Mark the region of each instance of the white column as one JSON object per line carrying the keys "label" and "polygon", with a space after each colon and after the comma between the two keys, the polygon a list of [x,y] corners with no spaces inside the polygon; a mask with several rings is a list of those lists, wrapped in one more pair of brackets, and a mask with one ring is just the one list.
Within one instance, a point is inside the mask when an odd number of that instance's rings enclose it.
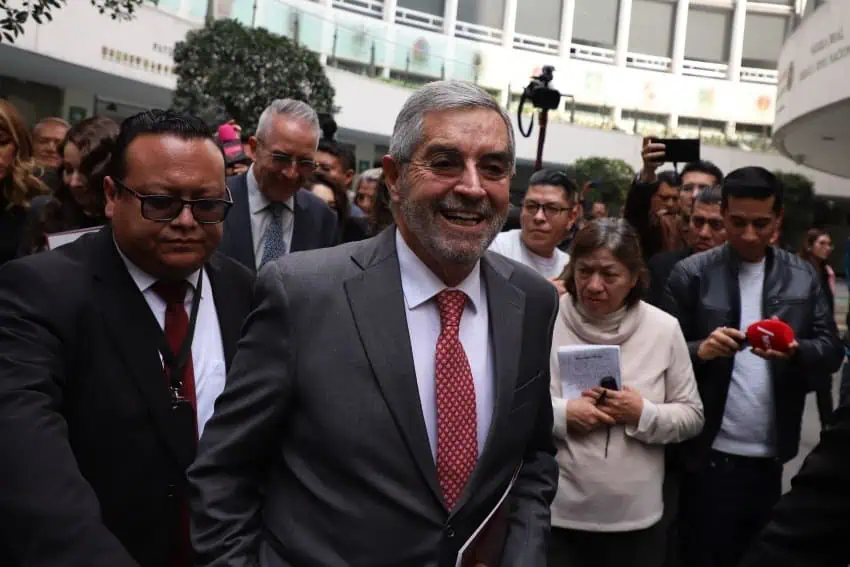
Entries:
{"label": "white column", "polygon": [[689,7],[690,0],[678,0],[676,10],[672,64],[672,70],[674,75],[681,75],[683,68],[685,56]]}
{"label": "white column", "polygon": [[561,16],[560,39],[560,55],[562,59],[569,59],[571,54],[571,46],[573,35],[573,31],[575,15],[575,0],[563,0]]}
{"label": "white column", "polygon": [[190,13],[190,0],[181,0],[180,5],[178,11],[178,15],[182,18],[188,18]]}
{"label": "white column", "polygon": [[394,23],[395,19],[395,14],[397,6],[397,0],[384,0],[383,17],[384,21],[391,23]]}
{"label": "white column", "polygon": [[450,36],[454,36],[457,20],[458,0],[445,0],[444,21],[444,33]]}
{"label": "white column", "polygon": [[728,78],[734,82],[739,82],[742,64],[746,16],[746,0],[736,0],[734,15],[730,53],[730,58],[728,68]]}
{"label": "white column", "polygon": [[516,24],[517,8],[518,0],[505,0],[503,20],[502,37],[502,45],[510,50],[513,46]]}
{"label": "white column", "polygon": [[323,25],[322,43],[320,57],[320,62],[324,65],[328,65],[328,59],[332,56],[333,44],[333,38],[335,31],[335,25],[332,0],[321,0],[321,4],[324,8],[322,27]]}
{"label": "white column", "polygon": [[321,5],[330,8],[333,6],[333,0],[321,0]]}
{"label": "white column", "polygon": [[621,67],[626,66],[629,41],[632,9],[632,0],[620,0],[619,13],[617,27],[616,52],[615,61],[616,65]]}
{"label": "white column", "polygon": [[671,113],[668,117],[667,127],[671,136],[675,136],[676,132],[678,128],[679,120],[679,114]]}
{"label": "white column", "polygon": [[266,0],[254,0],[255,4],[255,8],[253,8],[252,19],[253,20],[251,23],[252,27],[268,27],[268,25],[264,25],[264,9]]}

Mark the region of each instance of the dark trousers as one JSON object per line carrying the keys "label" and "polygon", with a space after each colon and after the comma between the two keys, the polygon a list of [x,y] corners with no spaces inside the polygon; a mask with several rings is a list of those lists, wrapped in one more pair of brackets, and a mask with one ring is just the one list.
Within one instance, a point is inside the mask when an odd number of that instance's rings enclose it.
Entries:
{"label": "dark trousers", "polygon": [[782,466],[774,459],[740,457],[712,451],[708,468],[696,473],[688,472],[683,475],[680,497],[679,530],[682,546],[681,564],[688,567],[732,567],[738,564],[753,541],[769,520],[772,509],[781,496]]}
{"label": "dark trousers", "polygon": [[548,567],[660,567],[664,564],[665,541],[665,531],[660,522],[646,529],[626,532],[591,532],[565,529],[552,527],[551,531]]}
{"label": "dark trousers", "polygon": [[831,423],[834,410],[834,404],[832,394],[832,376],[826,376],[818,382],[815,392],[818,412],[822,428],[826,427]]}

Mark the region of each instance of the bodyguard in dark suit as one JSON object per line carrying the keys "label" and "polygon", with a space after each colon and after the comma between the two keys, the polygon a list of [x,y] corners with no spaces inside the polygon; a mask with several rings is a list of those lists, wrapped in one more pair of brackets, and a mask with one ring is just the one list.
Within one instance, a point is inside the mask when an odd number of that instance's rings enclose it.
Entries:
{"label": "bodyguard in dark suit", "polygon": [[509,119],[488,94],[469,84],[438,81],[415,92],[400,112],[384,165],[398,225],[372,239],[290,257],[269,265],[260,274],[254,303],[229,380],[203,438],[198,458],[190,471],[193,538],[199,567],[349,566],[454,566],[460,549],[493,510],[499,510],[464,559],[464,565],[545,567],[552,500],[558,477],[554,458],[548,360],[557,296],[551,284],[517,263],[485,251],[506,219],[515,145]]}
{"label": "bodyguard in dark suit", "polygon": [[[195,118],[153,110],[128,119],[122,127],[104,186],[111,226],[64,247],[9,263],[0,270],[0,526],[0,562],[3,566],[172,567],[192,566],[185,503],[185,470],[194,458],[197,437],[208,419],[236,349],[240,326],[248,313],[253,276],[247,269],[214,251],[221,236],[221,223],[228,209],[223,158],[205,125]],[[184,364],[174,363],[183,350]]]}
{"label": "bodyguard in dark suit", "polygon": [[246,173],[228,179],[228,186],[233,197],[233,207],[225,222],[220,251],[255,271],[267,262],[292,252],[335,246],[339,240],[336,216],[324,202],[304,189],[315,168],[314,158],[320,133],[318,117],[313,109],[303,102],[282,98],[273,102],[262,114],[258,122],[257,135],[248,140],[256,160]]}

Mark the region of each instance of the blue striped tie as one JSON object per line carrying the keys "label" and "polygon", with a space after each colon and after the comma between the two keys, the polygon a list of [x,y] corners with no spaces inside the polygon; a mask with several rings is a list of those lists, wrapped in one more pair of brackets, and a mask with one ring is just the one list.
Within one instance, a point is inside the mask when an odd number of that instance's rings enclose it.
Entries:
{"label": "blue striped tie", "polygon": [[283,236],[282,216],[284,207],[284,203],[271,203],[268,208],[271,214],[271,222],[265,232],[264,250],[260,267],[264,266],[268,262],[278,258],[286,253],[286,248]]}

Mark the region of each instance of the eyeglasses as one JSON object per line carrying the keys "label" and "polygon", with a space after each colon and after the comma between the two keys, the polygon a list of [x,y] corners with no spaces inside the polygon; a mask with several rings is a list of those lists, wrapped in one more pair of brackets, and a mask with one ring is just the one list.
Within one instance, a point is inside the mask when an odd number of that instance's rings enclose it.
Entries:
{"label": "eyeglasses", "polygon": [[687,184],[683,184],[681,188],[683,191],[691,193],[696,191],[697,193],[710,188],[714,186],[708,184],[694,183],[689,183]]}
{"label": "eyeglasses", "polygon": [[116,178],[112,178],[113,182],[120,188],[131,194],[141,202],[141,213],[145,219],[157,222],[171,222],[179,216],[185,207],[189,207],[195,220],[200,224],[218,224],[224,221],[230,208],[233,204],[229,189],[227,189],[227,199],[209,199],[205,198],[188,200],[170,195],[149,195],[141,194],[130,188],[122,181]]}
{"label": "eyeglasses", "polygon": [[523,211],[533,216],[534,216],[542,209],[546,217],[550,219],[564,212],[569,210],[569,207],[562,207],[552,204],[543,204],[533,201],[524,201],[522,205]]}
{"label": "eyeglasses", "polygon": [[[315,170],[317,166],[316,162],[309,158],[300,158],[284,152],[267,151],[274,163],[275,167],[282,169],[287,170],[295,164],[297,171],[304,176],[312,174]],[[266,147],[263,141],[258,139],[258,145],[262,147]]]}
{"label": "eyeglasses", "polygon": [[701,230],[707,223],[712,231],[719,231],[724,230],[725,226],[722,219],[711,218],[711,219],[700,216],[691,216],[690,221],[697,230]]}

